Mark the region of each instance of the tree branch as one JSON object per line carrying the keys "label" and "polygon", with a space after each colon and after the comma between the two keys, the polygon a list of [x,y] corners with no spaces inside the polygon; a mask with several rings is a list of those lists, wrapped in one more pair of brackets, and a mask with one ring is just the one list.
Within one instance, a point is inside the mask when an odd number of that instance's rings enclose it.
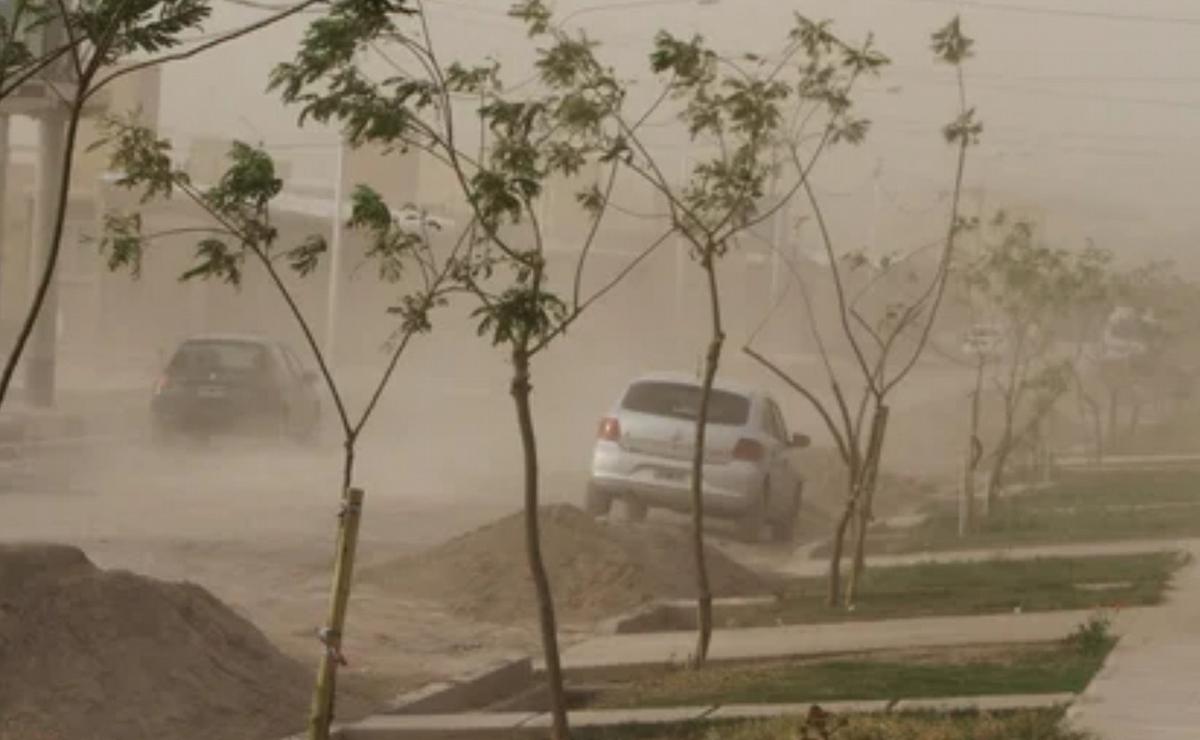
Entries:
{"label": "tree branch", "polygon": [[248,35],[301,12],[310,7],[327,0],[304,0],[287,9],[235,30],[185,51],[168,54],[121,68],[100,79],[84,97],[85,102],[99,90],[121,77],[149,68],[194,57],[204,52]]}

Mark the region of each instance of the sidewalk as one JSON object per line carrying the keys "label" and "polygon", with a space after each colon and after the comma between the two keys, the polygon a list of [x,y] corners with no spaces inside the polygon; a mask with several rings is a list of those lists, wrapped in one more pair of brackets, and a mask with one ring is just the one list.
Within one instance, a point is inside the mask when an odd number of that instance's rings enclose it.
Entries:
{"label": "sidewalk", "polygon": [[[1104,740],[1195,740],[1200,734],[1200,570],[1194,562],[1176,575],[1176,588],[1165,606],[1130,614],[1122,624],[1123,636],[1104,667],[1072,709],[1069,715],[1074,726],[1094,733]],[[1200,548],[1193,542],[1190,549],[1194,556],[1200,553]]]}
{"label": "sidewalk", "polygon": [[[1083,610],[1021,614],[937,617],[722,630],[714,631],[709,655],[711,661],[736,661],[837,654],[879,650],[1048,641],[1064,638],[1088,619],[1092,612]],[[608,672],[685,663],[694,650],[696,631],[615,635],[600,637],[572,646],[563,653],[563,671],[569,676],[580,677],[602,675]],[[1124,611],[1117,617],[1116,632],[1121,633],[1127,620],[1146,609],[1138,608]]]}

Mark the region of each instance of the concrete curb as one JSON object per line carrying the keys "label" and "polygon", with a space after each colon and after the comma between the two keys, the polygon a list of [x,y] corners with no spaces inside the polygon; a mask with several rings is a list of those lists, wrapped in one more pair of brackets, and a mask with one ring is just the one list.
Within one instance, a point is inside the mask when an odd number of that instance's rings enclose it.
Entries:
{"label": "concrete curb", "polygon": [[[715,630],[709,656],[710,663],[733,663],[848,654],[921,647],[954,647],[1018,643],[1036,643],[1063,639],[1094,614],[1094,609],[1030,613],[926,617],[889,620]],[[580,682],[614,680],[685,663],[695,643],[694,631],[668,632],[602,636],[574,645],[563,652],[563,668],[567,679]],[[1128,620],[1153,607],[1135,607],[1121,611],[1113,627],[1120,633]],[[535,673],[541,667],[535,662]]]}
{"label": "concrete curb", "polygon": [[450,680],[431,684],[400,696],[387,710],[388,715],[438,715],[451,714],[474,708],[484,708],[510,696],[516,687],[532,684],[534,677],[532,661],[528,656],[502,660],[483,668]]}
{"label": "concrete curb", "polygon": [[[601,630],[602,634],[617,635],[676,630],[689,630],[695,628],[694,615],[697,604],[694,600],[677,599],[673,600],[656,600],[606,622]],[[714,613],[722,608],[738,608],[774,605],[779,599],[775,596],[760,596],[756,597],[736,597],[715,599],[713,603]]]}
{"label": "concrete curb", "polygon": [[[419,738],[442,740],[475,740],[543,738],[551,718],[547,713],[506,712],[451,715],[381,715],[339,729],[333,736],[338,740],[415,740]],[[809,702],[777,705],[739,705],[676,707],[645,709],[583,710],[570,712],[572,727],[579,728],[667,725],[713,721],[758,719],[806,715],[814,705]],[[819,705],[825,712],[853,714],[914,711],[1004,711],[1058,707],[1071,704],[1075,699],[1075,694],[1057,694],[966,697],[902,700],[897,702],[871,701],[833,702]]]}

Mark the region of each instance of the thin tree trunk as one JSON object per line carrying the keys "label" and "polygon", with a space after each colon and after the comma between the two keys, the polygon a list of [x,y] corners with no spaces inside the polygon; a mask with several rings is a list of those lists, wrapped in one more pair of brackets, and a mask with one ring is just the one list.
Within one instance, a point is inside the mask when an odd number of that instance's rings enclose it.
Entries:
{"label": "thin tree trunk", "polygon": [[968,445],[965,454],[959,522],[959,536],[964,537],[973,529],[975,520],[975,485],[976,473],[983,448],[979,436],[979,429],[981,414],[981,399],[985,364],[981,359],[978,363],[974,388],[971,394],[971,404]]}
{"label": "thin tree trunk", "polygon": [[1093,446],[1092,455],[1094,464],[1102,463],[1104,450],[1103,419],[1099,403],[1080,387],[1078,391],[1081,412],[1080,413],[1082,425],[1091,427]]}
{"label": "thin tree trunk", "polygon": [[1119,389],[1111,389],[1109,396],[1107,443],[1108,450],[1115,450],[1119,436],[1118,425]]}
{"label": "thin tree trunk", "polygon": [[1140,421],[1142,409],[1142,404],[1135,401],[1132,405],[1129,424],[1127,434],[1127,438],[1132,439],[1135,435],[1140,425]]}
{"label": "thin tree trunk", "polygon": [[335,716],[335,704],[338,667],[344,663],[341,651],[345,621],[348,612],[364,491],[360,489],[344,489],[339,521],[338,544],[336,555],[329,616],[320,636],[325,648],[320,660],[309,723],[309,740],[329,740],[331,724]]}
{"label": "thin tree trunk", "polygon": [[542,554],[539,526],[539,473],[536,438],[530,402],[531,382],[527,341],[515,345],[512,354],[514,372],[511,387],[519,423],[524,465],[524,499],[526,546],[529,566],[534,583],[538,607],[539,622],[551,702],[554,740],[570,740],[567,706],[558,645],[556,620],[551,589]]}
{"label": "thin tree trunk", "polygon": [[344,444],[342,472],[342,502],[339,517],[338,544],[335,556],[333,585],[329,618],[321,636],[326,648],[319,664],[309,724],[309,740],[329,740],[331,724],[336,717],[337,670],[341,664],[341,650],[345,617],[348,609],[352,585],[353,564],[356,556],[358,527],[360,522],[363,491],[351,488],[355,461],[355,440],[351,436]]}
{"label": "thin tree trunk", "polygon": [[988,482],[987,493],[987,509],[989,514],[995,511],[996,504],[1004,481],[1005,470],[1012,450],[1013,440],[1011,425],[1006,424],[1006,428],[996,452]]}
{"label": "thin tree trunk", "polygon": [[724,341],[717,280],[712,248],[710,247],[704,259],[703,266],[708,277],[712,333],[705,360],[700,402],[696,422],[691,477],[692,517],[692,540],[696,571],[697,603],[697,643],[692,659],[693,668],[701,668],[707,659],[713,629],[712,608],[713,600],[705,553],[703,525],[704,520],[703,471],[706,443],[706,431],[711,393],[717,372]]}
{"label": "thin tree trunk", "polygon": [[841,560],[843,555],[847,531],[854,520],[858,502],[860,467],[856,464],[850,464],[849,469],[849,478],[846,504],[841,517],[837,521],[834,528],[828,575],[827,606],[836,607],[841,604]]}
{"label": "thin tree trunk", "polygon": [[883,445],[890,411],[888,406],[882,404],[876,408],[873,418],[866,461],[861,474],[862,481],[860,497],[861,501],[857,513],[858,525],[856,529],[855,547],[852,567],[845,595],[846,606],[851,607],[855,602],[866,565],[866,544],[873,512],[873,502],[881,462]]}

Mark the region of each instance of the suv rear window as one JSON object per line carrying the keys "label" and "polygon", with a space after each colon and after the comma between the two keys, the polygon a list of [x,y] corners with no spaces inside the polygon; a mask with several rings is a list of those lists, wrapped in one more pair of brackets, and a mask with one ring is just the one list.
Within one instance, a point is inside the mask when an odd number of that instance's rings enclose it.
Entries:
{"label": "suv rear window", "polygon": [[[702,389],[697,385],[659,381],[637,382],[629,388],[622,403],[623,408],[630,411],[686,420],[696,420],[698,413]],[[739,426],[747,422],[750,410],[750,400],[744,396],[724,391],[712,389],[709,406],[709,423],[722,425]]]}
{"label": "suv rear window", "polygon": [[242,342],[193,341],[184,343],[178,350],[170,364],[169,372],[186,375],[199,372],[220,371],[235,373],[263,372],[268,368],[269,359],[264,346],[252,343]]}

